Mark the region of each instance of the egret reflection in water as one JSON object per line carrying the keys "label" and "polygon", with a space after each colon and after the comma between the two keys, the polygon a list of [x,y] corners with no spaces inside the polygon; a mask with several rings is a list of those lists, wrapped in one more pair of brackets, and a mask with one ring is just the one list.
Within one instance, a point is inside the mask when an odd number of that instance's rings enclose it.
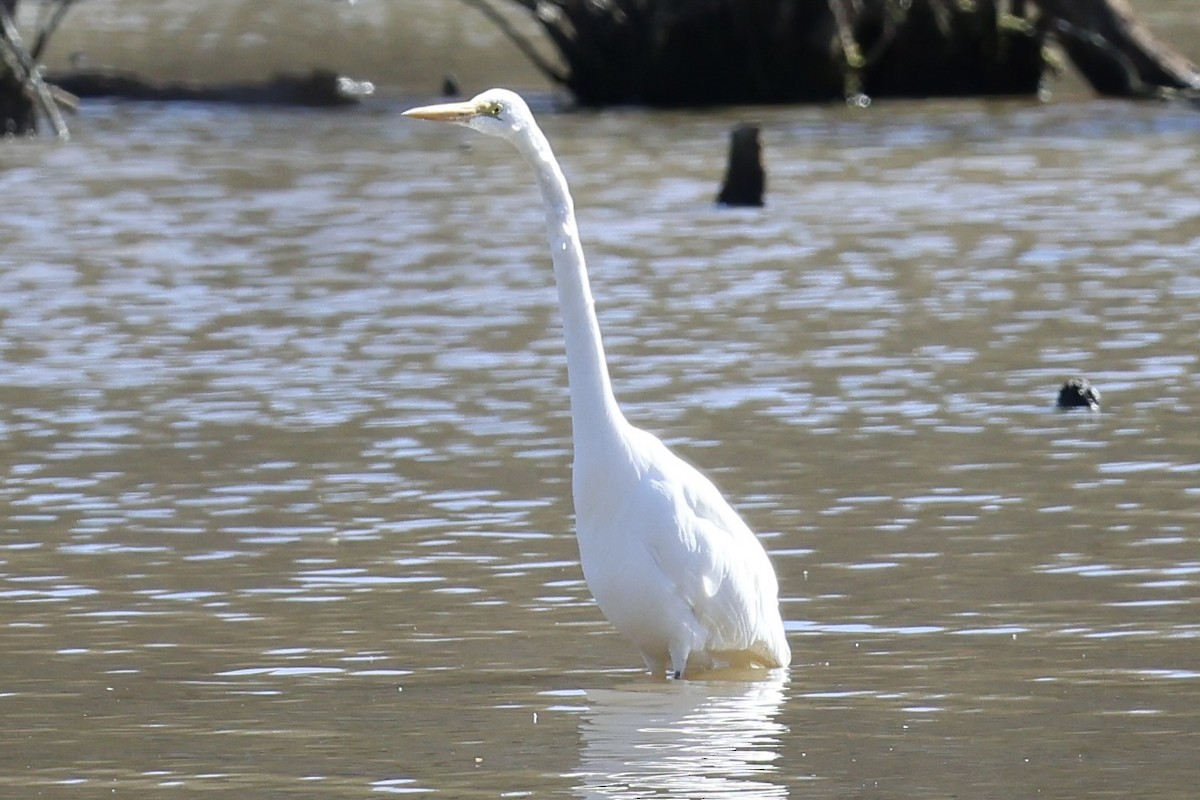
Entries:
{"label": "egret reflection in water", "polygon": [[788,797],[786,786],[777,778],[779,751],[787,727],[776,720],[784,703],[787,678],[783,673],[775,673],[761,681],[696,681],[612,689],[587,689],[588,709],[581,724],[582,743],[576,795],[586,799],[643,797],[665,793],[673,797],[765,799]]}

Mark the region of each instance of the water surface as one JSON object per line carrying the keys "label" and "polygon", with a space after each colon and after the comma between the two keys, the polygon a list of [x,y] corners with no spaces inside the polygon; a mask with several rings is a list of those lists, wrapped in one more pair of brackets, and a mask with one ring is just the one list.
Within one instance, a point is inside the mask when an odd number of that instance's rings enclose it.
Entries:
{"label": "water surface", "polygon": [[[796,663],[760,682],[654,682],[593,606],[578,567],[569,500],[570,434],[561,339],[537,199],[525,168],[504,144],[402,119],[386,101],[347,115],[202,107],[90,105],[72,143],[9,142],[4,149],[0,188],[12,201],[0,239],[0,644],[0,782],[12,796],[167,796],[208,790],[253,797],[436,793],[451,797],[1184,797],[1193,789],[1200,708],[1197,379],[1200,281],[1200,117],[1168,106],[1094,102],[885,104],[867,112],[828,108],[689,113],[556,114],[545,97],[534,98],[576,193],[616,390],[628,414],[712,475],[773,553]],[[750,114],[763,125],[770,182],[765,210],[714,208],[729,127]],[[1099,414],[1054,411],[1059,384],[1080,374],[1104,393]]]}

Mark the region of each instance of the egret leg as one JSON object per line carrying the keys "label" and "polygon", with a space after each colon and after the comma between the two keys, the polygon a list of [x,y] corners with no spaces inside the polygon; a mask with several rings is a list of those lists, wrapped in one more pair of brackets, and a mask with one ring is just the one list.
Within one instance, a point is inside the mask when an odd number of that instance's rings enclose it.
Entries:
{"label": "egret leg", "polygon": [[647,670],[655,677],[661,678],[666,670],[666,663],[664,659],[656,657],[643,653],[642,655]]}
{"label": "egret leg", "polygon": [[677,643],[670,646],[670,655],[673,678],[681,679],[686,669],[690,648],[687,644]]}

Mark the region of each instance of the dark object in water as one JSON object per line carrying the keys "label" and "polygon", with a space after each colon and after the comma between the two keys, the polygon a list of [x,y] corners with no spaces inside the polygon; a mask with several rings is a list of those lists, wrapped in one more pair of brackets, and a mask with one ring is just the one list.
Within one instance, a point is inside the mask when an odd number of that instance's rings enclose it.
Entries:
{"label": "dark object in water", "polygon": [[730,206],[763,206],[766,180],[761,158],[760,130],[758,126],[749,124],[738,124],[731,133],[728,163],[722,187],[717,198],[719,204]]}
{"label": "dark object in water", "polygon": [[1058,396],[1057,405],[1059,409],[1086,408],[1096,412],[1100,407],[1100,393],[1084,378],[1071,378],[1066,381],[1061,388]]}
{"label": "dark object in water", "polygon": [[[853,98],[1038,95],[1053,60],[1046,55],[1047,39],[1052,39],[1099,93],[1128,97],[1157,97],[1165,89],[1200,91],[1200,73],[1187,59],[1155,37],[1135,16],[1129,0],[835,0],[662,0],[461,0],[486,15],[550,82],[566,87],[582,106],[635,105],[670,107],[806,102]],[[549,58],[494,5],[523,8],[556,48],[558,58]]]}
{"label": "dark object in water", "polygon": [[114,97],[128,100],[209,102],[272,106],[329,107],[352,105],[374,92],[371,82],[352,80],[330,70],[315,69],[303,74],[279,74],[266,83],[239,83],[205,86],[188,83],[151,83],[132,75],[116,72],[78,72],[50,77],[49,81],[79,97]]}

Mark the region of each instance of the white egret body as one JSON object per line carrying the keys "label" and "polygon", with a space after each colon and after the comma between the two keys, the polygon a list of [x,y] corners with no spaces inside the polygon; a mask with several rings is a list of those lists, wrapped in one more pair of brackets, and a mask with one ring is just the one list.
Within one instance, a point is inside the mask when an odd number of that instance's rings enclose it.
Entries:
{"label": "white egret body", "polygon": [[791,658],[779,610],[777,580],[768,556],[753,533],[705,476],[670,451],[658,438],[627,423],[614,398],[568,185],[548,143],[523,99],[513,92],[494,88],[467,101],[411,109],[404,114],[423,119],[458,123],[512,142],[532,167],[542,196],[565,337],[574,447],[573,494],[581,562],[586,581],[600,608],[615,628],[639,648],[648,669],[659,676],[668,668],[679,678],[689,668],[702,670],[723,667],[785,667]]}

